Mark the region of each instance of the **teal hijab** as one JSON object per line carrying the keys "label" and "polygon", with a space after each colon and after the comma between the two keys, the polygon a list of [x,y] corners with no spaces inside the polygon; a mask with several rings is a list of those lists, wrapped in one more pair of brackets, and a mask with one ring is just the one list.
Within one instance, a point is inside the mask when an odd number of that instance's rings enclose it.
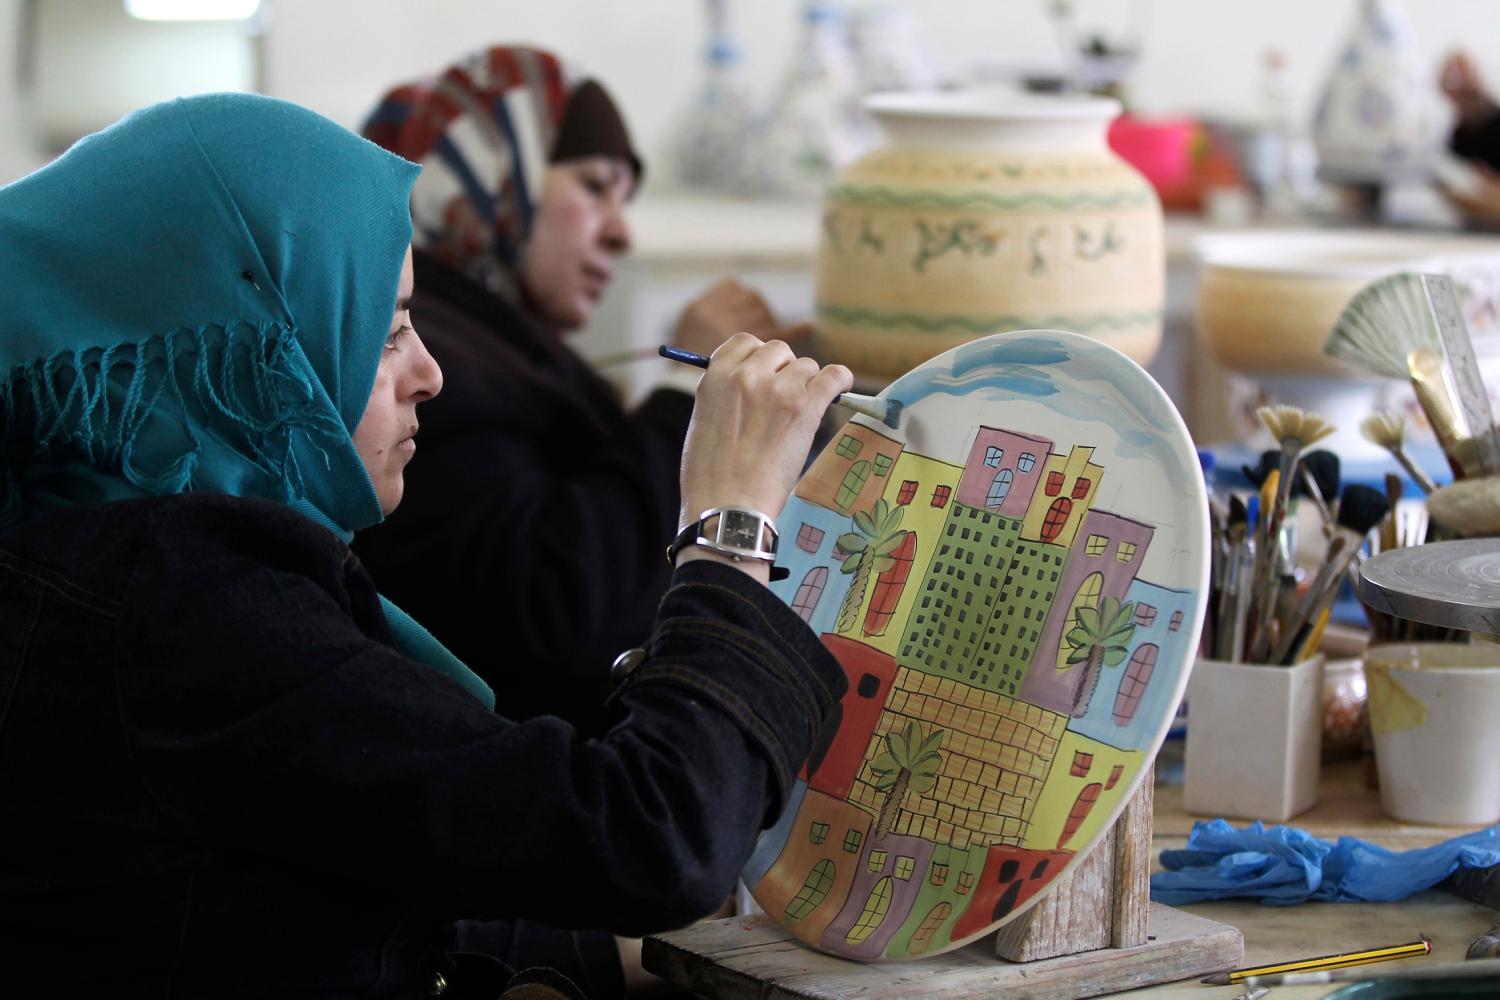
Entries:
{"label": "teal hijab", "polygon": [[[419,168],[304,108],[255,95],[219,94],[151,106],[80,142],[50,165],[0,190],[0,527],[17,524],[59,507],[203,490],[285,503],[344,538],[382,519],[380,504],[351,437],[369,398],[394,307],[402,264],[411,233],[409,194]],[[392,630],[405,652],[449,675],[492,708],[493,692],[429,634],[382,597]]]}

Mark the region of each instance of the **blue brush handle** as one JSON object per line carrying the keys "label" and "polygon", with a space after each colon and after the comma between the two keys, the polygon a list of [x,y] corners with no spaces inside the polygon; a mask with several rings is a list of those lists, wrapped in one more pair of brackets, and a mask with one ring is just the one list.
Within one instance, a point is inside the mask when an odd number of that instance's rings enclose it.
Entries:
{"label": "blue brush handle", "polygon": [[[677,361],[705,369],[709,366],[710,357],[691,351],[673,346],[661,345],[658,350],[660,356],[668,359]],[[833,403],[837,404],[844,398],[844,394],[840,394],[834,398]]]}

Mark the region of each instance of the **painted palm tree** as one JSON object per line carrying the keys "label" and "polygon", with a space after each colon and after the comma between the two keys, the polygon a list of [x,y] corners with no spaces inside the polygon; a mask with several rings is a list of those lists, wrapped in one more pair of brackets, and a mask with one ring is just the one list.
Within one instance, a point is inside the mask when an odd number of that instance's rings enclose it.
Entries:
{"label": "painted palm tree", "polygon": [[1122,605],[1118,598],[1102,597],[1099,605],[1082,607],[1077,610],[1075,627],[1070,630],[1064,639],[1074,647],[1065,663],[1070,667],[1083,663],[1083,671],[1075,693],[1071,715],[1078,719],[1086,714],[1104,667],[1116,667],[1125,659],[1129,642],[1135,630],[1134,603]]}
{"label": "painted palm tree", "polygon": [[846,574],[854,573],[854,578],[839,611],[835,627],[837,634],[853,631],[872,574],[886,571],[896,564],[891,555],[905,539],[907,532],[899,528],[904,509],[901,505],[891,509],[887,501],[879,498],[871,510],[856,512],[852,518],[852,531],[841,534],[836,543],[838,550],[847,553],[840,570]]}
{"label": "painted palm tree", "polygon": [[870,765],[876,780],[875,789],[886,793],[878,818],[875,835],[877,839],[889,833],[907,793],[924,794],[933,788],[942,765],[942,756],[939,750],[944,734],[943,730],[934,730],[929,735],[922,723],[914,720],[908,723],[903,732],[892,730],[885,735],[886,748]]}

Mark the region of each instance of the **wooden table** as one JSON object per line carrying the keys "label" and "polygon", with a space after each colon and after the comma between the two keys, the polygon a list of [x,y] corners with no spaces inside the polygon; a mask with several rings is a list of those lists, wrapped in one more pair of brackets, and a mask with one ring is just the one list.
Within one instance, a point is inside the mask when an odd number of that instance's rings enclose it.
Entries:
{"label": "wooden table", "polygon": [[[647,940],[646,968],[682,985],[691,983],[705,996],[770,1000],[794,997],[857,997],[870,1000],[926,995],[950,997],[995,995],[984,987],[983,969],[1001,964],[988,937],[946,956],[920,962],[862,965],[804,949],[763,914],[706,923]],[[1412,968],[1431,962],[1462,959],[1470,941],[1489,930],[1496,911],[1431,890],[1395,904],[1343,904],[1311,903],[1285,908],[1240,901],[1208,903],[1179,908],[1183,913],[1233,925],[1243,933],[1246,965],[1412,941],[1425,934],[1435,942],[1432,956],[1401,961]],[[1326,839],[1348,833],[1398,850],[1424,846],[1466,832],[1470,829],[1417,826],[1388,819],[1380,813],[1377,793],[1363,787],[1364,761],[1352,760],[1325,767],[1318,806],[1290,823]],[[1181,788],[1159,787],[1156,793],[1154,848],[1181,847],[1195,819],[1182,809]],[[1227,1000],[1243,992],[1243,987],[1208,987],[1191,980],[1114,994],[1131,1000]],[[1267,1000],[1312,1000],[1332,992],[1332,986],[1275,987]]]}

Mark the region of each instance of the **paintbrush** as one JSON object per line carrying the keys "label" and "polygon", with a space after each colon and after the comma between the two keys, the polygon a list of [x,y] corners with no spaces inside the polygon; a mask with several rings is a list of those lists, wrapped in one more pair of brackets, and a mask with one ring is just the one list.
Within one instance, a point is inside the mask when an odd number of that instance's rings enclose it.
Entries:
{"label": "paintbrush", "polygon": [[[845,392],[835,397],[832,404],[841,405],[877,420],[893,429],[898,428],[900,415],[903,405],[900,400],[892,398],[882,398],[849,392]],[[705,369],[709,366],[710,357],[676,347],[663,345],[658,350],[659,356]]]}
{"label": "paintbrush", "polygon": [[1258,552],[1251,599],[1258,612],[1250,625],[1251,661],[1262,661],[1269,648],[1269,628],[1274,613],[1276,580],[1274,550],[1286,512],[1296,463],[1306,448],[1334,432],[1335,428],[1318,415],[1294,406],[1279,405],[1257,409],[1257,417],[1276,440],[1280,450],[1280,459],[1273,499],[1269,508],[1263,506],[1258,542],[1266,546],[1266,550]]}
{"label": "paintbrush", "polygon": [[1223,660],[1235,660],[1238,655],[1232,645],[1235,641],[1235,625],[1238,609],[1238,596],[1242,590],[1242,569],[1249,511],[1240,496],[1230,495],[1224,533],[1224,571],[1214,639],[1212,657]]}
{"label": "paintbrush", "polygon": [[1301,488],[1312,501],[1318,510],[1325,538],[1331,537],[1335,521],[1328,499],[1337,496],[1340,484],[1340,460],[1336,454],[1327,450],[1316,450],[1305,454],[1299,462],[1297,487]]}
{"label": "paintbrush", "polygon": [[1302,599],[1291,627],[1282,634],[1270,663],[1292,664],[1311,651],[1315,632],[1321,634],[1320,617],[1325,617],[1335,600],[1344,577],[1359,554],[1367,535],[1385,516],[1389,508],[1388,500],[1382,492],[1359,484],[1352,484],[1344,489],[1338,504],[1337,526],[1329,550],[1329,555]]}
{"label": "paintbrush", "polygon": [[1406,423],[1404,415],[1376,412],[1365,418],[1359,425],[1360,432],[1366,439],[1389,452],[1402,467],[1415,484],[1425,493],[1430,494],[1435,488],[1434,482],[1414,461],[1404,447]]}

